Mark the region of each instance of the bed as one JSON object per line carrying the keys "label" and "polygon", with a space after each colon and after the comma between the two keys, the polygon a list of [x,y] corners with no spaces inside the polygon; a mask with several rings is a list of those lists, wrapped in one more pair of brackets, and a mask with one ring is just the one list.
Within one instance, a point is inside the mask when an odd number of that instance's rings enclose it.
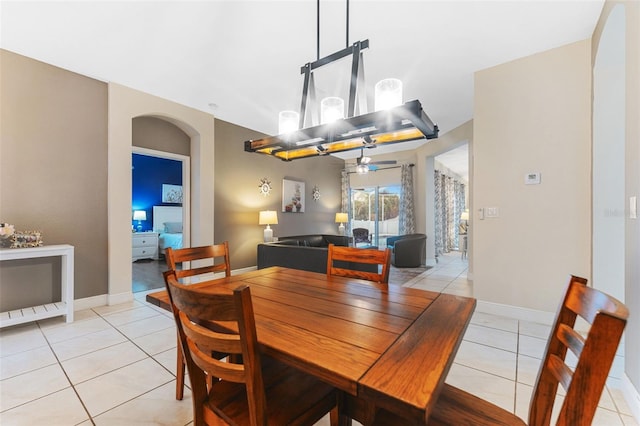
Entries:
{"label": "bed", "polygon": [[153,206],[153,231],[159,234],[158,244],[159,254],[164,256],[166,248],[170,247],[174,249],[182,248],[183,244],[183,236],[182,232],[183,228],[183,211],[182,207],[170,206]]}

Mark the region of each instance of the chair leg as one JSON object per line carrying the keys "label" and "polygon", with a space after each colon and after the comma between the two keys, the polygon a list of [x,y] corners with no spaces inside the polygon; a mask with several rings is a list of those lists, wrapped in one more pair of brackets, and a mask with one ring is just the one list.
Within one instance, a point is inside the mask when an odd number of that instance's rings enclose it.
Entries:
{"label": "chair leg", "polygon": [[176,376],[176,400],[183,400],[184,385],[185,367],[184,357],[182,353],[180,341],[178,335],[177,353]]}
{"label": "chair leg", "polygon": [[330,426],[340,426],[340,422],[339,413],[338,407],[334,407],[330,412]]}

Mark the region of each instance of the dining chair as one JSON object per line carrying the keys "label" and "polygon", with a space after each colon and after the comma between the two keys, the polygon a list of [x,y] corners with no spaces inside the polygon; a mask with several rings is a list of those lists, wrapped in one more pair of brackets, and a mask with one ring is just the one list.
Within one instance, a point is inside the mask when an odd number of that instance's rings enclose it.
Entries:
{"label": "dining chair", "polygon": [[[340,276],[363,279],[374,282],[388,284],[390,264],[391,251],[388,247],[384,250],[337,246],[330,244],[328,247],[327,276]],[[378,265],[378,272],[371,272],[345,268],[346,262],[350,263]],[[336,262],[343,262],[337,266]]]}
{"label": "dining chair", "polygon": [[[175,271],[166,271],[164,275],[172,310],[183,350],[191,383],[194,419],[193,425],[312,425],[331,412],[332,426],[337,426],[337,392],[333,387],[294,368],[260,354],[251,295],[249,286],[242,285],[232,291],[225,289],[218,292],[204,292],[178,282]],[[237,355],[234,361],[227,360],[223,361],[211,356],[211,352],[223,352]],[[215,322],[225,323],[225,330],[215,327]]]}
{"label": "dining chair", "polygon": [[[228,242],[219,243],[221,244],[179,249],[167,248],[165,252],[166,262],[169,270],[175,271],[176,276],[179,280],[190,279],[193,277],[202,277],[207,274],[224,271],[226,277],[230,276],[231,272]],[[184,388],[185,364],[179,343],[177,346],[176,381],[176,399],[182,400]],[[197,261],[210,263],[209,265],[184,268],[184,262],[197,262]],[[222,257],[223,261],[216,264],[215,260]],[[181,269],[176,268],[179,263],[183,264]]]}
{"label": "dining chair", "polygon": [[[561,404],[555,424],[565,426],[591,426],[612,363],[628,318],[628,309],[618,300],[587,285],[587,279],[571,276],[563,299],[557,311],[530,403],[528,426],[545,426],[550,424],[555,403]],[[458,388],[445,384],[432,413],[424,413],[429,425],[525,425],[524,421],[512,413]],[[374,425],[393,425],[407,423],[401,418],[381,408],[375,415]],[[590,324],[589,332],[584,333],[574,328],[578,316]],[[574,369],[566,364],[567,349],[571,350],[578,360]],[[563,399],[555,400],[559,383],[567,393]]]}
{"label": "dining chair", "polygon": [[[165,252],[166,262],[169,269],[176,271],[176,275],[181,282],[184,278],[189,277],[202,276],[206,274],[218,272],[224,272],[227,277],[231,275],[230,259],[228,242],[226,241],[219,244],[196,247],[175,249],[167,248]],[[176,264],[186,262],[195,262],[197,261],[206,261],[211,264],[196,267],[177,269]],[[214,263],[217,258],[222,258],[224,262]]]}

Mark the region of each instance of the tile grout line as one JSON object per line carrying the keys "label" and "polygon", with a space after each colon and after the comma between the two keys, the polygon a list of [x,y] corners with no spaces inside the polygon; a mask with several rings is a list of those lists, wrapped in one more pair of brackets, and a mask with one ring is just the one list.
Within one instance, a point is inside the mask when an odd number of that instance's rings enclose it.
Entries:
{"label": "tile grout line", "polygon": [[[87,416],[92,425],[95,426],[95,423],[89,411],[84,402],[70,378],[59,357],[46,334],[43,330],[39,321],[37,321],[36,324],[56,360],[60,369],[61,369],[67,380],[71,388],[76,396]],[[32,399],[29,403],[33,401]],[[81,425],[84,421],[80,423]]]}

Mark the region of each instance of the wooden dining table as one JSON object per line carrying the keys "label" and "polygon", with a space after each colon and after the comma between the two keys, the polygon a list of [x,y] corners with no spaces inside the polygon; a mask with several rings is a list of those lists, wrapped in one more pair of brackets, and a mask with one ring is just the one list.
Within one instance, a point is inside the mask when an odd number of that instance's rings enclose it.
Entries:
{"label": "wooden dining table", "polygon": [[[272,267],[194,284],[194,288],[209,292],[232,289],[244,284],[250,286],[255,316],[258,339],[262,352],[293,366],[367,402],[394,412],[416,423],[423,422],[434,406],[476,305],[476,299],[389,284],[377,284],[366,281],[280,267]],[[170,310],[169,298],[165,290],[146,295],[148,302]]]}

